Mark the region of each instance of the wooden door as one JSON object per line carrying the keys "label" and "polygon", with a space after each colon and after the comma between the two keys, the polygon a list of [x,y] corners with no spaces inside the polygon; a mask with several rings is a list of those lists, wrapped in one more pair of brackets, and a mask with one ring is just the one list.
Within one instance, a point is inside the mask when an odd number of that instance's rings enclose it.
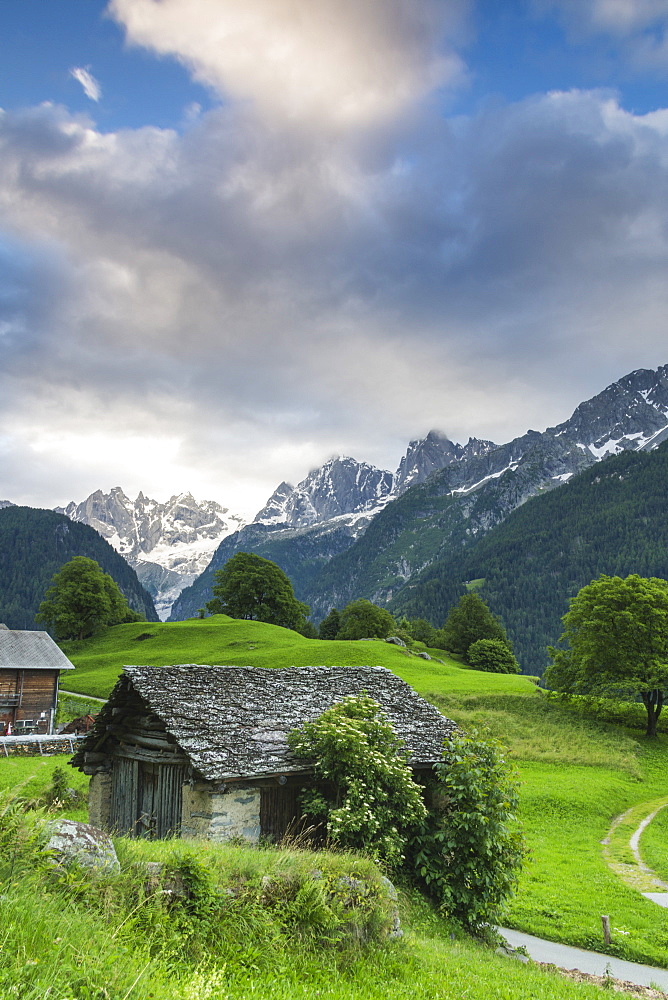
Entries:
{"label": "wooden door", "polygon": [[179,763],[154,763],[140,762],[140,784],[136,836],[152,839],[180,835],[182,803],[182,788],[184,777],[184,766]]}
{"label": "wooden door", "polygon": [[128,836],[152,839],[173,835],[178,836],[180,832],[182,804],[182,787],[184,779],[184,765],[180,763],[156,763],[121,757],[115,758],[112,773],[112,800],[111,825],[113,829]]}
{"label": "wooden door", "polygon": [[137,817],[137,807],[139,772],[139,762],[133,759],[117,757],[113,761],[111,780],[111,813],[110,822],[111,828],[121,834],[128,836],[135,836],[135,828]]}
{"label": "wooden door", "polygon": [[261,787],[260,816],[261,834],[274,842],[280,841],[287,832],[297,835],[301,810],[298,803],[299,789],[295,786],[277,786],[273,787]]}

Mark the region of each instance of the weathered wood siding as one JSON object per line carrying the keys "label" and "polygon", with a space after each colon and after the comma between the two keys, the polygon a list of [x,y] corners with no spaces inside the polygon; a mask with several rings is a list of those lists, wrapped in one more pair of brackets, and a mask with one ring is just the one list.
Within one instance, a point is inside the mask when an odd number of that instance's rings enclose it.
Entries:
{"label": "weathered wood siding", "polygon": [[276,842],[280,841],[288,832],[297,835],[302,810],[298,804],[299,786],[287,784],[261,787],[261,796],[260,822],[262,836]]}
{"label": "weathered wood siding", "polygon": [[16,724],[22,722],[33,722],[36,732],[46,733],[51,731],[56,709],[58,670],[36,670],[0,669],[0,721],[5,729],[9,723],[14,731],[24,728]]}

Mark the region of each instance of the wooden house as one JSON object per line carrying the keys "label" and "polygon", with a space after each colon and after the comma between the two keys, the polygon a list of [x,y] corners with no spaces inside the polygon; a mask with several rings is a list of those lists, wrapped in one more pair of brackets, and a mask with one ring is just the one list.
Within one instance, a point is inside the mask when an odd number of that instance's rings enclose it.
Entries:
{"label": "wooden house", "polygon": [[299,818],[298,793],[313,772],[307,761],[292,755],[285,740],[288,732],[350,695],[366,692],[379,703],[410,754],[409,764],[417,773],[429,770],[440,757],[444,739],[455,726],[393,673],[381,667],[313,667],[278,669],[224,666],[181,665],[164,667],[127,666],[71,763],[91,776],[89,799],[90,823],[131,836],[163,837],[167,834],[224,841],[239,836],[256,843],[261,836],[277,840]]}
{"label": "wooden house", "polygon": [[10,733],[17,735],[25,733],[51,734],[54,730],[60,671],[74,669],[73,665],[47,632],[12,630],[0,623],[0,735]]}

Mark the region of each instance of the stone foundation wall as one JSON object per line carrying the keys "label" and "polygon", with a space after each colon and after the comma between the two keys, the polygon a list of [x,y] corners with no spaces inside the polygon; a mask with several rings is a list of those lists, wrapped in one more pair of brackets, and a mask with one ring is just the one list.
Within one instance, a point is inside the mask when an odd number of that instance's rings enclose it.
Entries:
{"label": "stone foundation wall", "polygon": [[260,837],[260,789],[255,787],[236,787],[223,793],[213,793],[206,784],[198,784],[191,788],[188,784],[183,786],[183,804],[181,830],[181,836],[185,838],[200,838],[223,842],[238,837],[242,837],[252,843],[257,843]]}
{"label": "stone foundation wall", "polygon": [[90,825],[102,829],[109,829],[111,821],[111,773],[101,772],[91,777],[89,785],[88,798],[89,820]]}

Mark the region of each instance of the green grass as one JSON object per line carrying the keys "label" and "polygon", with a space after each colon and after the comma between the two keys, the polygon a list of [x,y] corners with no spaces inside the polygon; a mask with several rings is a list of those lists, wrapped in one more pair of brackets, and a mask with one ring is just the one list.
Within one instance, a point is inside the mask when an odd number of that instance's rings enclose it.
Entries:
{"label": "green grass", "polygon": [[[491,694],[487,688],[483,694],[450,693],[443,695],[432,694],[432,700],[445,714],[466,729],[483,727],[508,747],[510,757],[515,760],[559,765],[571,764],[620,770],[637,779],[641,777],[641,752],[638,740],[615,725],[587,718],[548,698],[537,688],[532,695]],[[490,675],[497,678],[505,675]]]}
{"label": "green grass", "polygon": [[[295,665],[383,665],[394,671],[463,726],[485,728],[504,741],[521,774],[521,816],[531,854],[506,920],[510,926],[544,937],[655,965],[668,966],[668,914],[627,884],[606,863],[602,846],[615,816],[668,794],[668,737],[649,740],[628,725],[642,725],[642,708],[608,702],[550,698],[524,677],[471,671],[439,650],[430,651],[445,662],[425,661],[381,641],[323,642],[260,623],[234,621],[221,617],[178,623],[121,625],[86,643],[70,644],[66,651],[78,669],[67,676],[67,687],[94,695],[106,695],[125,663],[161,664],[191,662],[280,667]],[[247,969],[231,971],[224,991],[211,996],[330,997],[550,997],[594,995],[588,989],[500,960],[468,942],[451,942],[446,924],[413,915],[414,928],[407,942],[394,948],[382,948],[372,957],[360,955],[345,970],[329,955],[320,955],[318,967],[301,953],[286,960],[264,979]],[[640,840],[646,862],[668,880],[668,810],[659,814]],[[621,827],[609,850],[613,861],[625,862],[625,827]],[[600,914],[610,915],[613,939],[607,950],[602,939]],[[177,996],[157,989],[156,996]],[[0,775],[9,762],[0,760]]]}
{"label": "green grass", "polygon": [[[640,818],[647,813],[640,804],[668,795],[668,737],[650,741],[640,733],[604,720],[601,704],[594,706],[597,718],[588,718],[580,704],[573,706],[536,691],[534,697],[483,693],[475,695],[447,694],[433,699],[442,710],[465,728],[475,726],[496,736],[508,747],[508,757],[516,762],[521,780],[520,815],[531,854],[506,919],[509,926],[550,939],[654,965],[668,966],[668,911],[645,899],[639,889],[628,886],[605,860],[602,842],[608,835],[614,818],[638,805]],[[623,823],[608,850],[614,863],[628,863],[633,857],[626,844],[640,820],[629,819],[628,830]],[[660,849],[660,819],[666,831],[666,812],[648,828],[640,844],[644,852],[647,839],[656,844],[654,860]],[[613,930],[612,946],[604,946],[600,915],[609,914]]]}
{"label": "green grass", "polygon": [[[341,855],[267,851],[209,845],[189,845],[118,841],[121,875],[97,879],[88,874],[50,875],[34,849],[24,847],[8,878],[7,864],[2,865],[3,919],[0,934],[0,995],[25,1000],[219,1000],[246,1000],[249,996],[283,1000],[327,998],[334,1000],[528,1000],[592,1000],[600,995],[594,987],[576,984],[553,973],[505,959],[467,939],[451,940],[451,927],[414,896],[402,899],[407,933],[401,942],[361,945],[352,938],[333,944],[306,931],[312,918],[303,898],[290,891],[291,879],[299,885],[311,880],[314,865],[328,877],[350,869],[373,880],[373,863]],[[186,852],[214,874],[213,909],[198,910],[154,889],[147,890],[139,863],[147,858],[168,860],[173,851]],[[267,899],[261,878],[266,874],[285,889],[285,899]]]}
{"label": "green grass", "polygon": [[68,766],[70,755],[60,754],[51,756],[38,756],[26,757],[20,756],[0,757],[0,790],[21,788],[21,794],[32,799],[43,794],[50,783],[53,770],[57,767],[63,768],[68,776],[68,784],[77,791],[85,791],[88,785],[88,777],[80,772]]}
{"label": "green grass", "polygon": [[663,808],[643,832],[640,838],[639,849],[642,859],[663,881],[668,883],[668,808]]}
{"label": "green grass", "polygon": [[62,684],[66,689],[98,697],[107,697],[124,665],[167,665],[179,663],[273,667],[324,665],[363,666],[385,666],[426,695],[431,691],[477,691],[482,684],[489,691],[526,692],[535,690],[529,680],[515,675],[484,674],[461,666],[440,650],[431,650],[430,654],[444,660],[444,664],[421,659],[404,649],[380,640],[326,641],[307,639],[293,631],[263,623],[231,619],[223,615],[172,623],[138,623],[116,626],[89,640],[64,644],[63,649],[77,669],[63,676]]}
{"label": "green grass", "polygon": [[[0,793],[10,790],[36,803],[44,797],[52,783],[53,771],[57,768],[64,770],[67,776],[67,786],[85,797],[88,787],[88,777],[80,772],[68,766],[70,755],[60,754],[51,756],[36,756],[32,757],[14,756],[0,758]],[[88,822],[88,811],[85,803],[58,811],[57,816],[84,822]]]}

